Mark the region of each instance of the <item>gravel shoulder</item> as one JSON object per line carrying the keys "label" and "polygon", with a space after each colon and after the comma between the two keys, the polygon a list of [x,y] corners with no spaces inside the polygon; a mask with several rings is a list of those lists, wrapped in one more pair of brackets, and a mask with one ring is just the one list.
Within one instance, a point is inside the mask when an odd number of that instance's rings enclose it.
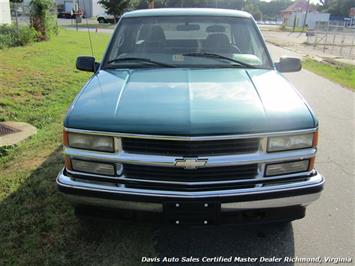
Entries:
{"label": "gravel shoulder", "polygon": [[[274,45],[291,51],[296,53],[303,58],[306,57],[310,57],[320,61],[324,59],[329,60],[333,60],[337,62],[355,65],[355,59],[352,59],[345,55],[342,57],[338,55],[335,51],[336,47],[330,48],[324,48],[324,46],[319,46],[315,47],[312,45],[305,44],[307,40],[306,34],[304,33],[294,32],[296,33],[288,32],[276,31],[261,27],[262,34],[265,40],[269,43]],[[355,51],[355,46],[353,50]]]}

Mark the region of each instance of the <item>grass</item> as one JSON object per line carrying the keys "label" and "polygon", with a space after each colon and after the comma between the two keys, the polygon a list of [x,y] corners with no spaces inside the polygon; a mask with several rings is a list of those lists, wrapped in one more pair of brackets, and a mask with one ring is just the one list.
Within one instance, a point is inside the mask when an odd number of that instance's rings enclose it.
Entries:
{"label": "grass", "polygon": [[[11,120],[29,122],[38,128],[38,134],[14,147],[1,148],[0,156],[0,265],[94,265],[99,264],[114,265],[132,265],[137,264],[132,254],[138,257],[141,251],[146,256],[150,255],[151,240],[147,232],[148,228],[129,225],[123,227],[117,224],[94,228],[82,226],[74,216],[73,209],[56,190],[55,179],[63,164],[61,141],[63,117],[70,103],[91,74],[74,70],[75,58],[79,55],[90,54],[87,32],[63,31],[49,42],[38,43],[28,46],[0,50],[0,120]],[[94,54],[99,58],[103,53],[109,38],[108,34],[93,34]]]}
{"label": "grass", "polygon": [[355,90],[355,66],[351,65],[336,63],[323,63],[310,59],[306,59],[303,63],[304,68],[313,72],[328,79],[338,83],[345,87]]}
{"label": "grass", "polygon": [[98,27],[96,28],[110,29],[114,29],[116,25],[117,24],[113,24],[107,23],[108,24],[92,23],[87,24],[84,22],[80,24],[77,26],[85,28],[87,27],[91,28],[95,28]]}
{"label": "grass", "polygon": [[[65,111],[71,101],[82,85],[88,79],[89,74],[78,71],[74,69],[75,61],[76,56],[80,54],[90,54],[87,33],[78,33],[62,31],[61,34],[50,42],[38,43],[31,46],[0,50],[0,60],[2,69],[0,73],[0,121],[8,120],[29,122],[38,128],[40,137],[47,135],[50,140],[54,139],[53,131],[56,126],[60,129],[61,125],[58,119],[62,118]],[[94,41],[94,51],[100,56],[107,42],[108,36],[99,34],[101,35],[93,35]],[[14,157],[16,153],[11,153],[0,158],[0,163],[3,163]],[[24,148],[19,147],[14,150],[21,150]]]}
{"label": "grass", "polygon": [[[113,29],[115,28],[116,24],[108,24],[92,23],[88,23],[87,25],[85,21],[81,22],[83,23],[78,24],[78,28],[87,28],[87,27],[91,28],[106,29]],[[74,24],[69,26],[70,27],[74,27],[75,29],[76,25]]]}

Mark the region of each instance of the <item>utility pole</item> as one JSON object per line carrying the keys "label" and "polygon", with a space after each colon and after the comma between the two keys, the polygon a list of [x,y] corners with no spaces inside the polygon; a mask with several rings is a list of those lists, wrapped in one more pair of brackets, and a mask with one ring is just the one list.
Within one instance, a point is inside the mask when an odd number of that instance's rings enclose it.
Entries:
{"label": "utility pole", "polygon": [[302,32],[304,32],[305,27],[309,11],[310,4],[310,0],[308,0],[306,14],[305,12],[305,16],[303,24]]}
{"label": "utility pole", "polygon": [[18,13],[18,4],[17,0],[15,2],[15,11],[16,25],[17,32],[19,32],[19,28]]}

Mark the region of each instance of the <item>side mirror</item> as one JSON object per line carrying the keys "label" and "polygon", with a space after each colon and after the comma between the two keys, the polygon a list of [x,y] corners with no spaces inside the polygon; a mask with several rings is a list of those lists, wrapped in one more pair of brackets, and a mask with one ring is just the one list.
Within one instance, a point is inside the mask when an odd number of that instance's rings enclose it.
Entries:
{"label": "side mirror", "polygon": [[284,73],[291,72],[297,72],[301,70],[302,68],[301,60],[299,58],[285,57],[281,57],[279,62],[275,63],[276,69],[280,72]]}
{"label": "side mirror", "polygon": [[79,56],[76,61],[76,68],[79,70],[91,72],[96,72],[99,66],[99,63],[96,63],[94,57],[86,56]]}

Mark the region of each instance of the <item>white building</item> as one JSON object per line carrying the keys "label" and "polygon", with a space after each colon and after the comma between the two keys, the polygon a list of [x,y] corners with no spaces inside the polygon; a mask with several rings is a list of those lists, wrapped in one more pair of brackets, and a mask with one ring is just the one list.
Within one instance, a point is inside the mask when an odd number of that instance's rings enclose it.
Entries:
{"label": "white building", "polygon": [[3,24],[10,24],[11,22],[10,8],[10,4],[9,0],[0,0],[0,25]]}
{"label": "white building", "polygon": [[62,9],[66,11],[69,11],[73,9],[74,5],[78,5],[80,9],[84,10],[85,15],[88,17],[96,16],[105,12],[105,10],[99,3],[98,5],[98,0],[56,0],[57,7]]}
{"label": "white building", "polygon": [[[323,13],[315,11],[313,11],[308,13],[305,25],[308,25],[309,29],[314,29],[318,21],[319,22],[329,22],[330,17],[330,13]],[[303,27],[304,20],[305,18],[306,12],[292,12],[292,13],[287,19],[287,26],[292,27],[295,25],[297,27]]]}

